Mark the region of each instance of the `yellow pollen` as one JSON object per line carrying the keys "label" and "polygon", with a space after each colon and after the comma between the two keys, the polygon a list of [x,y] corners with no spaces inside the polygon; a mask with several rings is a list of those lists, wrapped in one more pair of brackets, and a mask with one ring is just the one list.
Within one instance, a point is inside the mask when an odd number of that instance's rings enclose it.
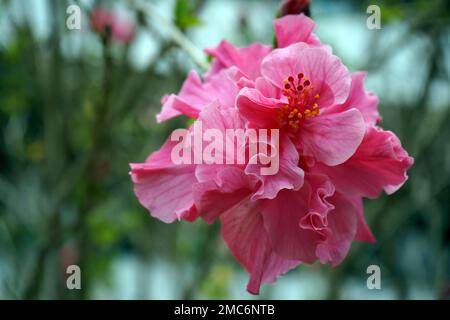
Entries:
{"label": "yellow pollen", "polygon": [[321,97],[319,93],[315,92],[313,84],[310,81],[303,73],[298,73],[300,74],[290,76],[283,80],[283,87],[281,91],[282,95],[286,97],[287,103],[280,108],[277,113],[277,118],[281,126],[286,126],[292,129],[296,130],[301,126],[302,122],[313,117],[318,116],[320,112],[318,104],[313,102]]}
{"label": "yellow pollen", "polygon": [[292,128],[297,129],[298,127],[298,122],[296,121],[291,121],[293,120],[289,121],[289,124]]}

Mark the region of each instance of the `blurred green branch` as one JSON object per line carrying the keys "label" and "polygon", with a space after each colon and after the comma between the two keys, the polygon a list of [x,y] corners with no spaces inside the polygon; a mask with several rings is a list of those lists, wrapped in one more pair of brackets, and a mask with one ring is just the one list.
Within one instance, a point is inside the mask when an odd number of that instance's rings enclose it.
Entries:
{"label": "blurred green branch", "polygon": [[[186,119],[181,118],[156,126],[154,115],[160,107],[159,99],[164,93],[177,91],[185,77],[187,55],[204,70],[208,68],[204,55],[185,35],[204,1],[200,0],[187,7],[183,0],[178,0],[178,14],[187,16],[171,21],[160,16],[157,6],[143,1],[124,1],[137,17],[139,31],[150,32],[155,45],[150,62],[140,70],[131,63],[135,42],[123,44],[111,43],[88,28],[78,34],[64,28],[64,7],[72,1],[50,2],[51,13],[46,21],[51,32],[48,37],[38,37],[32,21],[14,16],[12,10],[0,11],[0,16],[11,30],[10,41],[0,47],[0,128],[2,135],[0,142],[0,286],[0,298],[98,298],[97,287],[113,282],[111,266],[125,255],[146,263],[139,270],[147,275],[137,279],[142,289],[139,297],[146,298],[153,293],[157,299],[160,291],[152,292],[144,281],[152,279],[152,268],[158,259],[163,259],[176,273],[175,297],[202,298],[202,284],[210,280],[218,263],[218,225],[206,227],[182,224],[164,225],[148,217],[133,195],[128,172],[128,162],[144,160],[150,151],[160,146],[172,129],[186,125]],[[450,151],[449,137],[450,108],[430,108],[430,100],[442,91],[433,91],[437,82],[449,83],[448,66],[448,4],[442,1],[430,3],[418,0],[406,4],[408,15],[392,45],[381,46],[386,39],[383,32],[374,32],[376,42],[371,42],[367,61],[370,71],[393,72],[390,63],[417,38],[424,39],[428,47],[414,54],[420,55],[426,73],[417,77],[423,84],[409,101],[398,91],[394,103],[381,99],[383,126],[397,132],[416,161],[406,185],[394,195],[365,203],[369,222],[378,240],[375,245],[355,243],[347,259],[337,268],[325,268],[329,279],[328,298],[345,298],[347,281],[355,277],[365,280],[367,263],[380,264],[389,287],[401,298],[411,298],[413,286],[423,286],[437,297],[449,283],[449,233]],[[66,263],[81,264],[83,272],[83,291],[75,293],[66,289],[64,275],[59,273]],[[413,250],[419,262],[412,271],[425,270],[423,274],[411,274],[404,253]],[[98,5],[108,6],[107,2],[94,1],[91,6],[82,6],[82,13],[88,13]],[[64,250],[68,245],[74,248],[75,257],[64,260]],[[410,242],[410,236],[426,243],[425,251]],[[225,276],[219,271],[217,285],[226,288]],[[248,42],[255,41],[255,32],[247,32]],[[80,40],[79,53],[69,51]],[[1,9],[14,2],[3,0]],[[28,10],[26,3],[21,1],[23,12]],[[194,266],[187,277],[186,266]],[[228,259],[225,265],[237,264]],[[178,50],[186,54],[180,59]],[[223,257],[231,259],[228,251]]]}
{"label": "blurred green branch", "polygon": [[177,27],[177,26],[159,14],[154,6],[147,2],[140,0],[132,0],[131,2],[133,6],[142,12],[149,17],[153,19],[163,27],[169,34],[171,40],[175,43],[187,53],[195,63],[205,71],[209,69],[209,65],[205,59],[202,51],[195,46]]}

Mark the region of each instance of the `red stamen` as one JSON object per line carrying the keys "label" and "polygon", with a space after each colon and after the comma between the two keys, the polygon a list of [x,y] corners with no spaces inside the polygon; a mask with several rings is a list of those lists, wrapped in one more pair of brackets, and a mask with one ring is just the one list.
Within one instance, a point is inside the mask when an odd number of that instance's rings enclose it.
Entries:
{"label": "red stamen", "polygon": [[314,92],[314,88],[309,79],[307,79],[303,73],[299,73],[296,78],[289,76],[284,82],[282,93],[287,99],[287,104],[280,109],[278,113],[279,120],[281,126],[289,125],[290,129],[297,130],[301,122],[305,121],[320,114],[320,112],[317,104],[314,100],[318,100],[319,94]]}

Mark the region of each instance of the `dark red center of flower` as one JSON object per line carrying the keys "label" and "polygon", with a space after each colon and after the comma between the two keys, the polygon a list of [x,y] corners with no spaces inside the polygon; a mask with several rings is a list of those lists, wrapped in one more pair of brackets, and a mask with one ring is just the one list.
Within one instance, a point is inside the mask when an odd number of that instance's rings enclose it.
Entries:
{"label": "dark red center of flower", "polygon": [[320,95],[314,91],[314,87],[308,78],[303,73],[299,73],[296,77],[290,76],[282,82],[284,83],[282,93],[287,99],[288,103],[278,110],[278,121],[282,127],[287,126],[292,129],[297,130],[301,122],[303,121],[319,115],[319,107],[316,101],[320,98]]}

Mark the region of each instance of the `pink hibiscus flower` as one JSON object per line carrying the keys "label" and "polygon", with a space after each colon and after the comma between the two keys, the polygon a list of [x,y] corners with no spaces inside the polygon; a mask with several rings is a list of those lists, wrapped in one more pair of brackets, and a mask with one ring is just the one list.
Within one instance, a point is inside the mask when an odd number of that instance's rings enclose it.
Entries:
{"label": "pink hibiscus flower", "polygon": [[[261,284],[274,282],[277,277],[300,264],[318,261],[336,266],[345,258],[354,239],[374,243],[375,239],[364,218],[362,197],[375,198],[383,191],[389,194],[401,187],[407,179],[406,170],[414,163],[393,133],[381,130],[377,125],[381,119],[377,110],[378,99],[375,95],[364,90],[364,73],[350,73],[329,47],[322,45],[313,33],[314,23],[304,15],[284,16],[274,22],[278,48],[257,44],[239,49],[224,41],[215,48],[205,50],[214,57],[211,69],[202,80],[196,72],[191,72],[177,95],[173,94],[163,97],[163,109],[156,119],[163,121],[182,114],[197,119],[185,134],[185,138],[199,132],[204,135],[210,130],[222,133],[219,143],[229,146],[213,163],[174,164],[172,151],[180,145],[170,140],[142,164],[131,164],[131,173],[135,192],[141,204],[149,210],[151,215],[167,223],[182,219],[192,221],[200,217],[209,224],[220,219],[223,238],[235,258],[251,275],[246,289],[251,293],[259,293]],[[265,130],[277,130],[278,140],[274,143],[271,138],[263,141],[267,148],[258,150],[257,154],[251,154],[249,145],[227,133],[250,129]],[[252,160],[259,159],[274,159],[273,150],[277,151],[279,170],[268,176],[261,173],[265,165]],[[188,156],[195,157],[188,142],[182,145]],[[246,151],[244,161],[234,161],[242,148]]]}
{"label": "pink hibiscus flower", "polygon": [[130,21],[109,10],[102,7],[96,7],[92,12],[90,18],[91,24],[94,30],[103,35],[108,27],[112,38],[114,40],[121,43],[127,43],[131,41],[134,36],[135,31],[134,24]]}

